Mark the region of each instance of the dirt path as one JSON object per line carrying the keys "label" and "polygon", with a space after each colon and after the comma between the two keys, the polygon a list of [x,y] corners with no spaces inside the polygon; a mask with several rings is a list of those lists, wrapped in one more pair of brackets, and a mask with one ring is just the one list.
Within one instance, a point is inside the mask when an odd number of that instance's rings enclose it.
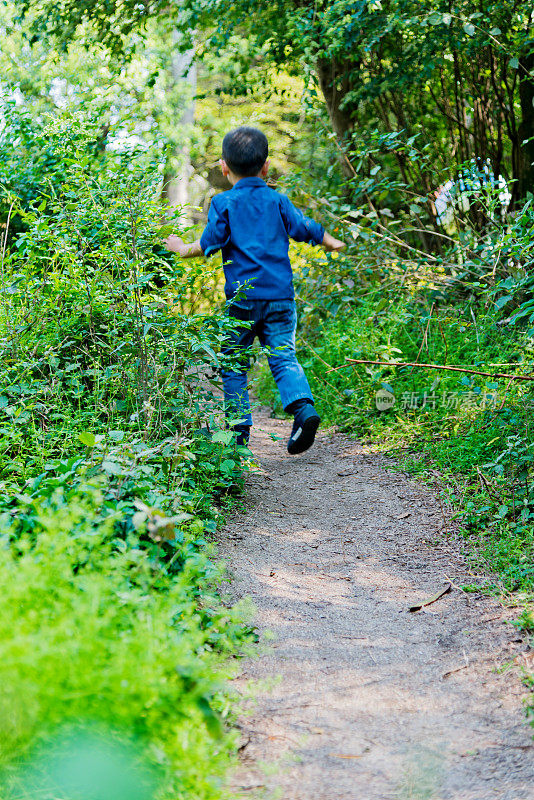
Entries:
{"label": "dirt path", "polygon": [[[496,668],[520,656],[527,649],[497,603],[456,589],[422,612],[410,613],[407,606],[433,595],[450,580],[455,584],[474,583],[465,566],[440,534],[445,521],[435,500],[422,488],[399,475],[385,472],[382,458],[366,455],[355,441],[322,435],[312,450],[300,457],[289,457],[284,449],[288,423],[259,414],[251,445],[265,474],[252,474],[248,481],[248,514],[232,520],[221,536],[234,578],[233,596],[250,596],[256,607],[256,625],[275,634],[262,658],[245,663],[239,685],[245,693],[249,680],[260,681],[258,698],[241,722],[243,734],[242,765],[232,784],[236,797],[261,797],[300,800],[534,800],[534,750],[521,705],[523,691],[515,670],[497,673]],[[269,434],[284,437],[275,442]]]}

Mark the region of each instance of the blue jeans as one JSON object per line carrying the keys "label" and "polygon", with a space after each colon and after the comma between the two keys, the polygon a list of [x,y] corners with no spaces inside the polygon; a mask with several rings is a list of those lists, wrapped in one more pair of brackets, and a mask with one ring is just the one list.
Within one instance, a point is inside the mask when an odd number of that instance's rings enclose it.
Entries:
{"label": "blue jeans", "polygon": [[250,366],[249,359],[242,354],[246,348],[250,347],[257,335],[262,346],[268,348],[268,363],[278,388],[284,409],[294,401],[300,399],[314,400],[304,372],[296,357],[295,348],[295,335],[297,316],[294,299],[284,300],[238,300],[231,304],[228,310],[229,316],[237,320],[252,323],[250,327],[239,327],[230,335],[230,340],[222,350],[223,354],[236,357],[241,362],[236,371],[222,370],[222,375],[227,417],[240,420],[240,424],[252,426],[252,420],[247,385],[247,372]]}

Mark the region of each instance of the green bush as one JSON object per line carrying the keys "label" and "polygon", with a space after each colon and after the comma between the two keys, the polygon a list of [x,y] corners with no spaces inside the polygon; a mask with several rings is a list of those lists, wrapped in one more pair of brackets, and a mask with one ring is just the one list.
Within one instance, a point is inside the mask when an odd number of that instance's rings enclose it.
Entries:
{"label": "green bush", "polygon": [[116,501],[140,496],[155,504],[168,503],[181,491],[201,497],[222,492],[240,481],[240,458],[229,442],[209,443],[195,433],[205,425],[214,429],[221,425],[221,401],[209,375],[219,367],[218,352],[230,322],[218,311],[190,313],[187,300],[198,280],[197,272],[161,258],[157,230],[161,213],[157,192],[161,179],[157,162],[147,169],[147,154],[123,153],[100,162],[97,176],[86,147],[92,132],[75,117],[56,122],[49,131],[48,144],[64,167],[63,183],[43,189],[41,202],[31,210],[18,206],[26,227],[8,247],[1,274],[0,341],[3,356],[0,368],[0,472],[8,508],[17,486],[32,498],[40,496],[52,480],[76,483],[80,473],[102,471],[114,477],[119,485]]}
{"label": "green bush", "polygon": [[61,726],[99,724],[113,735],[141,743],[151,764],[158,765],[162,787],[158,797],[181,798],[223,798],[222,778],[231,756],[234,737],[223,730],[223,719],[229,714],[228,695],[223,682],[229,673],[227,656],[237,650],[244,639],[237,612],[222,606],[212,589],[221,572],[209,559],[210,551],[199,552],[190,533],[183,543],[183,565],[179,576],[170,577],[164,563],[142,549],[135,534],[122,541],[112,537],[112,522],[94,524],[102,498],[91,488],[52,512],[43,510],[30,534],[24,534],[11,545],[12,531],[3,529],[0,552],[0,678],[3,688],[0,704],[1,728],[0,760],[5,772],[1,797],[18,797],[16,763],[37,744],[51,738]]}
{"label": "green bush", "polygon": [[[230,323],[219,310],[192,312],[189,300],[198,285],[200,271],[164,254],[159,243],[161,171],[157,152],[94,154],[95,124],[67,114],[24,142],[37,155],[26,195],[12,180],[1,207],[16,210],[16,227],[5,228],[0,285],[0,561],[2,591],[0,665],[2,683],[0,761],[5,773],[0,796],[24,797],[25,777],[16,767],[40,743],[54,744],[66,724],[72,729],[96,725],[115,741],[132,740],[146,751],[150,764],[159,766],[162,798],[224,798],[223,775],[232,762],[235,738],[224,723],[231,718],[231,702],[225,684],[230,656],[239,654],[251,636],[238,611],[224,606],[213,587],[223,577],[210,539],[222,513],[242,484],[246,448],[236,448],[232,432],[225,431],[220,393],[213,377]],[[57,797],[43,773],[38,796]],[[49,176],[46,164],[58,167]]]}

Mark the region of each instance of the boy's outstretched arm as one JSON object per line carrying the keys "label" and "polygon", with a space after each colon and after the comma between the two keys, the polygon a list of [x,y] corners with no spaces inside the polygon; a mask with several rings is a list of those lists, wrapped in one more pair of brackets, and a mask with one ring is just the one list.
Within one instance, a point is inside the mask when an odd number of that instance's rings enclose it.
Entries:
{"label": "boy's outstretched arm", "polygon": [[[169,251],[177,253],[183,258],[201,257],[205,254],[198,239],[192,243],[186,243],[178,236],[172,234],[162,241]],[[328,251],[339,251],[345,248],[346,244],[342,241],[335,238],[325,231],[321,244]]]}
{"label": "boy's outstretched arm", "polygon": [[298,242],[306,242],[324,246],[327,251],[339,251],[346,247],[345,243],[335,238],[325,231],[324,227],[312,219],[307,217],[298,209],[293,204],[286,195],[280,195],[281,211],[285,226],[288,236]]}
{"label": "boy's outstretched arm", "polygon": [[172,234],[162,241],[167,249],[178,254],[183,258],[188,258],[204,256],[204,252],[200,245],[200,239],[192,243],[185,243],[179,236]]}
{"label": "boy's outstretched arm", "polygon": [[331,251],[338,251],[343,249],[347,246],[344,242],[335,238],[325,231],[323,239],[321,244],[326,250]]}

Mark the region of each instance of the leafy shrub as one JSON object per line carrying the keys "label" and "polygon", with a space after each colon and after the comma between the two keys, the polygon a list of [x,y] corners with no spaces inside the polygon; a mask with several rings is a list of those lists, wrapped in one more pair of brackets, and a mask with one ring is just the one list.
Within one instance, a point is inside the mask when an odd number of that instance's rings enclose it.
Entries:
{"label": "leafy shrub", "polygon": [[[85,146],[89,134],[78,120],[69,118],[65,125],[56,122],[49,135],[60,155],[70,153],[61,188],[48,187],[49,195],[31,212],[20,206],[27,230],[19,233],[6,257],[2,274],[3,301],[0,318],[0,344],[4,353],[0,402],[0,451],[3,455],[4,476],[24,482],[50,471],[50,462],[85,455],[85,448],[103,436],[108,444],[99,448],[106,464],[114,461],[106,457],[113,442],[129,442],[133,450],[142,451],[143,443],[166,440],[165,454],[174,467],[167,472],[169,492],[182,480],[179,465],[190,475],[192,433],[204,425],[218,427],[221,404],[205,376],[219,366],[217,353],[230,323],[218,312],[192,314],[178,302],[189,293],[196,276],[159,258],[156,229],[161,210],[156,199],[160,175],[156,166],[147,172],[145,153],[138,164],[134,152],[112,157],[95,178]],[[160,267],[165,270],[164,286],[157,286]],[[206,445],[196,436],[196,445],[206,454]],[[177,447],[172,453],[172,436]]]}
{"label": "leafy shrub", "polygon": [[[183,566],[179,576],[170,577],[162,561],[141,548],[138,537],[131,534],[123,541],[113,538],[111,520],[97,524],[101,496],[90,488],[54,510],[42,510],[30,534],[22,534],[10,545],[14,531],[3,528],[0,551],[1,613],[0,671],[3,689],[0,705],[2,732],[0,762],[4,768],[2,797],[18,796],[16,762],[38,741],[46,741],[62,725],[102,724],[115,737],[140,741],[152,763],[159,766],[163,798],[222,798],[221,778],[232,750],[233,736],[224,732],[221,720],[229,714],[228,698],[222,682],[228,671],[227,657],[243,642],[243,629],[236,611],[222,606],[212,589],[221,572],[209,559],[209,551],[199,552],[199,542],[190,533],[182,543]],[[14,795],[5,789],[11,784]]]}
{"label": "leafy shrub", "polygon": [[[224,686],[230,654],[238,654],[250,637],[238,610],[226,608],[213,589],[222,576],[210,539],[224,507],[242,484],[244,448],[235,448],[233,433],[223,430],[221,399],[213,375],[219,365],[218,351],[231,324],[220,311],[191,310],[189,300],[198,284],[198,274],[162,254],[157,231],[163,211],[158,203],[161,180],[158,154],[120,153],[94,159],[92,123],[68,115],[54,120],[30,145],[47,149],[36,161],[33,192],[14,199],[20,225],[5,230],[0,285],[0,564],[4,606],[0,672],[7,689],[0,703],[3,733],[0,760],[5,769],[5,798],[22,796],[24,784],[14,765],[39,742],[53,741],[59,726],[100,725],[116,739],[137,739],[161,772],[161,798],[224,798],[222,776],[230,764],[234,738],[223,726],[230,713],[230,699]],[[47,158],[58,167],[50,181],[46,173]],[[11,184],[5,201],[11,205],[18,186]]]}

